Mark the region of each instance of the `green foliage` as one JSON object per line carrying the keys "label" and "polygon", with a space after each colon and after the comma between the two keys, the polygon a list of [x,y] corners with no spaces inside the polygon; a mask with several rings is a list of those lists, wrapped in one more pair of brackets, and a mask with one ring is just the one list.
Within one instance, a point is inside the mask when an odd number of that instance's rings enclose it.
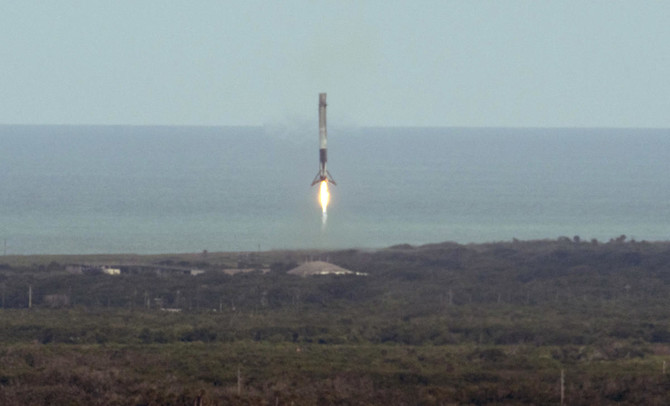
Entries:
{"label": "green foliage", "polygon": [[[557,404],[559,400],[558,376],[566,370],[566,404],[663,404],[670,378],[661,371],[670,353],[670,244],[628,241],[622,236],[607,243],[585,242],[579,238],[472,245],[445,243],[416,247],[401,245],[374,252],[351,250],[322,253],[333,263],[369,276],[321,276],[302,278],[286,273],[306,255],[295,252],[270,252],[241,255],[221,253],[152,256],[36,257],[7,258],[0,267],[0,404],[173,404],[262,404]],[[120,263],[153,265],[147,268],[128,268],[123,275],[68,274],[64,263]],[[220,271],[241,262],[271,269],[270,273],[253,272],[231,276]],[[196,277],[179,272],[153,272],[163,266],[207,270]],[[32,308],[28,309],[29,286],[32,293]]]}

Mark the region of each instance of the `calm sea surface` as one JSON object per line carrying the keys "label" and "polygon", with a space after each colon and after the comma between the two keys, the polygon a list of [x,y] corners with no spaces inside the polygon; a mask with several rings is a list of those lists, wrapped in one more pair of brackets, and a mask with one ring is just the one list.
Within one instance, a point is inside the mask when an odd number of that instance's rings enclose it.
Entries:
{"label": "calm sea surface", "polygon": [[315,188],[309,188],[318,166],[317,128],[206,127],[176,127],[0,126],[0,249],[8,254],[83,253],[150,253],[251,250],[281,248],[320,248],[381,247],[402,243],[418,244],[451,240],[462,243],[520,239],[542,239],[563,236],[605,240],[624,234],[639,240],[670,240],[670,130],[603,129],[387,128],[329,129],[329,169],[339,186],[331,188],[332,198],[326,228],[322,226]]}

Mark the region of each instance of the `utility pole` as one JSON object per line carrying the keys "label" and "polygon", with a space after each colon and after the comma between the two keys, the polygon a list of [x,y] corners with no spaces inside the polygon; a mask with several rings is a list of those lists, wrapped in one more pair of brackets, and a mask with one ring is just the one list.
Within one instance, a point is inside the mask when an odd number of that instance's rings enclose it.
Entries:
{"label": "utility pole", "polygon": [[242,383],[241,376],[241,370],[239,366],[238,365],[237,376],[237,395],[240,396],[241,394],[241,381]]}
{"label": "utility pole", "polygon": [[564,369],[561,369],[560,388],[560,405],[563,406],[564,406],[565,385],[565,382]]}
{"label": "utility pole", "polygon": [[32,285],[29,285],[28,294],[28,308],[31,309],[32,307]]}

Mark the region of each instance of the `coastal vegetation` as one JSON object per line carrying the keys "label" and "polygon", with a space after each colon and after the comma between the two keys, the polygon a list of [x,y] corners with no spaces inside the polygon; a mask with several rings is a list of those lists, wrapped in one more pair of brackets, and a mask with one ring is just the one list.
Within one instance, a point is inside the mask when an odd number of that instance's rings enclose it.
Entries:
{"label": "coastal vegetation", "polygon": [[[471,244],[442,243],[419,246],[401,245],[379,250],[301,251],[267,251],[251,253],[209,253],[164,255],[34,256],[0,257],[0,404],[149,405],[419,404],[424,405],[475,404],[666,405],[670,374],[666,367],[670,357],[670,243],[629,241],[624,235],[605,242],[575,238]],[[325,275],[302,277],[286,273],[302,262],[319,259],[365,275]],[[119,275],[103,273],[103,265],[122,269]],[[87,265],[88,272],[72,271]]]}

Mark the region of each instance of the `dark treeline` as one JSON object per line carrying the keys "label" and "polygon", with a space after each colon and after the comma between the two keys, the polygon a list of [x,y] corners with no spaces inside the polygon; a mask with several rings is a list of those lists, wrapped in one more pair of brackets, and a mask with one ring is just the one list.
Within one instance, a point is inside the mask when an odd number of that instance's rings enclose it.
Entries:
{"label": "dark treeline", "polygon": [[[581,301],[592,303],[623,300],[647,303],[653,299],[663,300],[668,292],[663,288],[670,279],[670,243],[625,242],[623,236],[608,243],[588,242],[564,238],[554,241],[539,241],[468,245],[445,243],[417,247],[399,246],[373,252],[352,250],[323,253],[319,256],[350,270],[367,273],[368,277],[329,277],[301,279],[284,273],[298,264],[296,260],[282,261],[282,253],[272,253],[269,262],[270,274],[253,273],[233,276],[219,272],[219,264],[200,259],[194,262],[178,261],[179,266],[208,270],[203,275],[161,274],[148,271],[118,275],[94,274],[80,275],[65,273],[65,265],[54,261],[46,265],[16,266],[0,263],[0,305],[4,308],[24,308],[28,306],[28,288],[32,285],[33,295],[32,304],[39,307],[78,306],[90,308],[135,308],[156,306],[146,301],[160,301],[159,306],[192,310],[220,309],[221,302],[244,309],[291,307],[296,305],[296,300],[305,305],[332,300],[344,300],[348,303],[378,299],[391,293],[422,307],[431,307],[430,311],[439,311],[447,300],[452,306],[473,303],[503,303],[515,305],[574,304]],[[295,295],[298,290],[304,291],[300,298]],[[174,261],[156,261],[160,264]]]}
{"label": "dark treeline", "polygon": [[[628,241],[622,236],[605,243],[574,238],[540,241],[518,241],[471,245],[444,243],[415,247],[404,245],[376,251],[348,250],[310,254],[364,275],[297,277],[286,273],[301,261],[295,252],[262,252],[240,267],[270,268],[266,274],[260,271],[228,275],[221,270],[230,267],[230,256],[211,254],[139,258],[149,264],[166,264],[206,271],[196,276],[180,273],[141,271],[112,275],[101,273],[71,274],[62,259],[8,260],[0,265],[0,404],[181,404],[317,404],[560,404],[560,371],[565,371],[564,404],[663,404],[670,380],[665,373],[666,359],[670,362],[670,243]],[[35,393],[45,394],[50,401],[38,402]]]}

